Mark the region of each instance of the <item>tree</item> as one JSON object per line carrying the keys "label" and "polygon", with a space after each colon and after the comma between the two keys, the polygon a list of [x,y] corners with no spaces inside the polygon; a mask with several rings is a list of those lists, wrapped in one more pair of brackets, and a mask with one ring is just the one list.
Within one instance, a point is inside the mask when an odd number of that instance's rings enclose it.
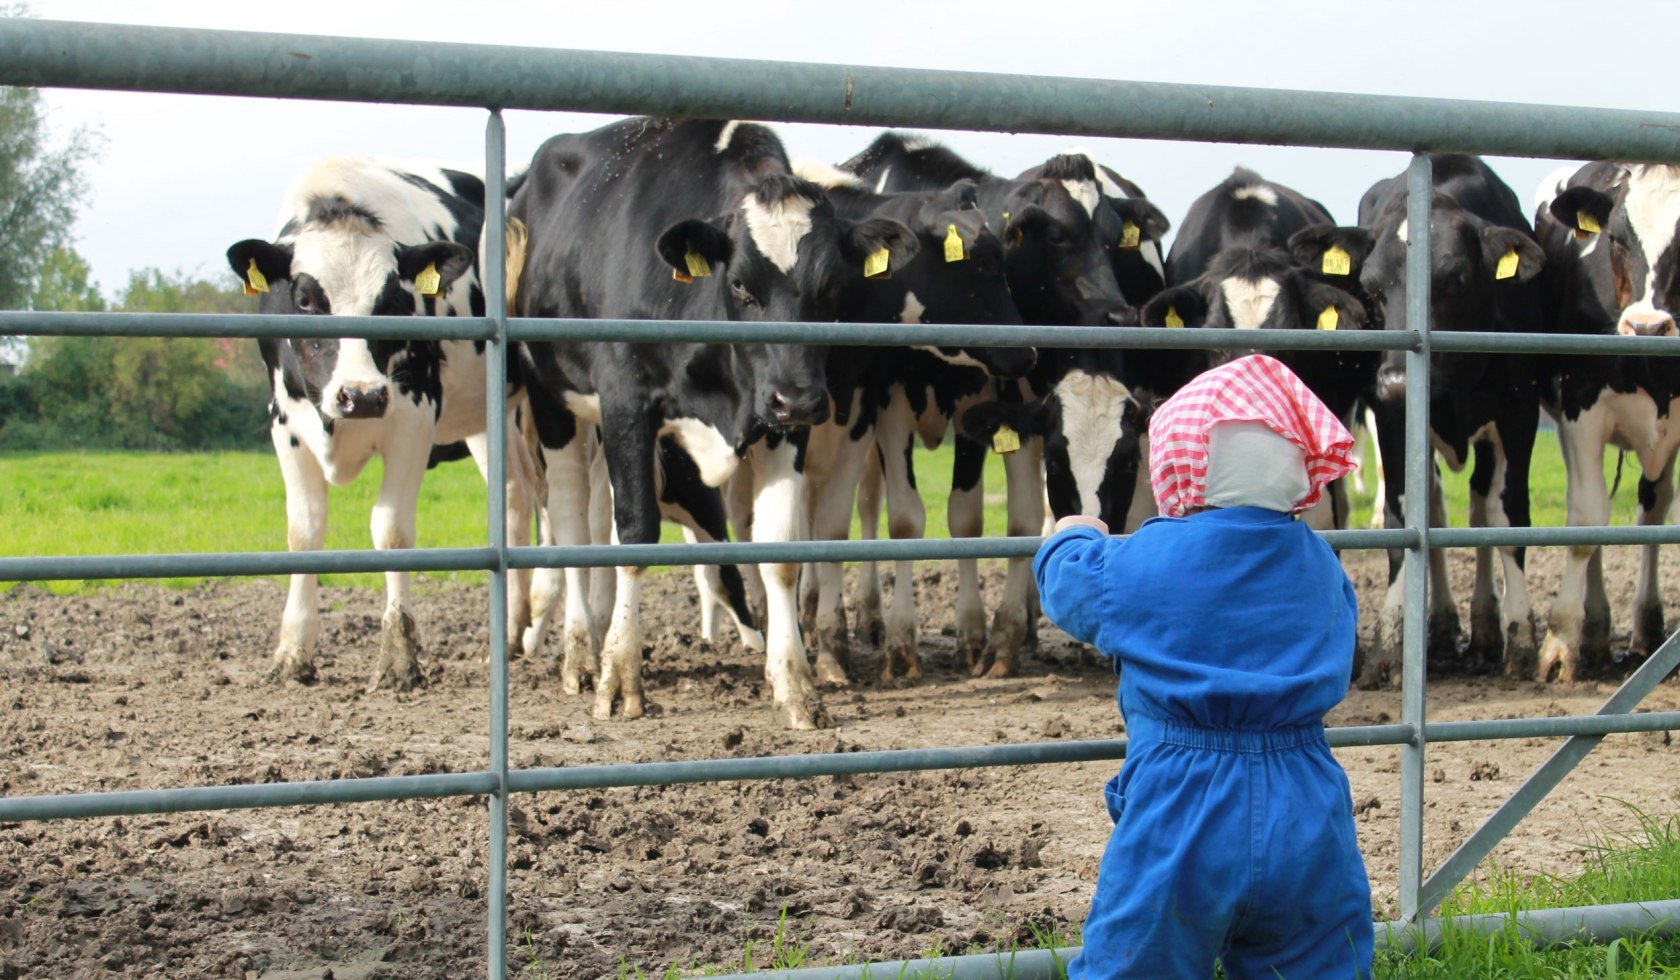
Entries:
{"label": "tree", "polygon": [[90,267],[80,254],[69,248],[60,247],[52,250],[42,265],[29,306],[32,310],[75,312],[102,311],[108,308],[107,302],[91,279]]}

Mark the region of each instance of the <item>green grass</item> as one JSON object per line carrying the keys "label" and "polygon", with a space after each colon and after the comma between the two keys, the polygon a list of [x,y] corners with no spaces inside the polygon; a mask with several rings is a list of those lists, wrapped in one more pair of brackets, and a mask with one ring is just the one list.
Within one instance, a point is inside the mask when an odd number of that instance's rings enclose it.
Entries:
{"label": "green grass", "polygon": [[[0,455],[0,556],[127,554],[286,550],[285,489],[272,452],[161,454],[133,452],[65,452]],[[420,547],[480,546],[486,539],[485,490],[476,468],[466,460],[433,469],[423,481],[416,527]],[[370,548],[368,522],[383,466],[377,457],[352,485],[331,489],[327,549]],[[927,526],[930,536],[946,537],[946,491],[950,486],[952,454],[948,446],[938,452],[917,454],[917,473],[927,507]],[[987,464],[985,534],[1001,535],[1007,532],[1002,465],[995,457]],[[381,575],[322,576],[325,583],[381,587]],[[484,581],[484,572],[427,573],[432,580]],[[42,583],[58,593],[75,593],[107,583]],[[667,524],[662,541],[681,542],[680,530]],[[202,579],[167,579],[163,583],[177,588],[195,585]]]}
{"label": "green grass", "polygon": [[[285,550],[284,486],[271,452],[176,454],[125,452],[0,454],[0,555],[17,556]],[[485,541],[485,493],[474,465],[462,460],[431,471],[423,484],[417,521],[418,543],[424,547],[473,547]],[[382,467],[377,457],[354,484],[331,490],[327,549],[369,548],[368,522]],[[1565,478],[1555,435],[1543,431],[1537,443],[1530,484],[1535,524],[1564,524]],[[926,509],[928,536],[946,537],[946,504],[953,456],[949,440],[939,451],[917,451],[916,470]],[[1008,531],[1002,459],[989,455],[985,472],[985,534],[997,536]],[[1467,470],[1444,475],[1448,510],[1454,527],[1467,524]],[[1638,465],[1629,460],[1613,510],[1612,523],[1634,522]],[[1367,480],[1367,493],[1354,497],[1353,527],[1368,527],[1374,480]],[[325,583],[379,587],[380,575],[324,576]],[[429,579],[484,581],[484,573],[429,573]],[[105,584],[50,583],[55,592],[74,593]],[[164,584],[181,588],[199,583],[200,579],[168,579]],[[667,525],[663,541],[681,541],[680,531]],[[1613,479],[1616,456],[1606,458],[1607,479]]]}

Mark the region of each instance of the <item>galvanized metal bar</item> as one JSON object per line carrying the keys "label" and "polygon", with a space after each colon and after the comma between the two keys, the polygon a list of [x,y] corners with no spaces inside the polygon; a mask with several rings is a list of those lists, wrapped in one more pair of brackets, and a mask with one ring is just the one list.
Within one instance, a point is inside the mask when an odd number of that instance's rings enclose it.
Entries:
{"label": "galvanized metal bar", "polygon": [[489,588],[489,765],[498,783],[489,797],[488,911],[488,978],[499,980],[506,974],[506,844],[508,809],[508,657],[507,610],[508,544],[506,531],[507,405],[508,354],[506,292],[504,287],[506,180],[504,121],[499,110],[491,109],[486,122],[485,211],[482,280],[488,317],[497,324],[496,336],[486,343],[486,382],[488,539],[495,558]]}
{"label": "galvanized metal bar", "polygon": [[1425,727],[1426,738],[1431,742],[1452,742],[1586,736],[1680,730],[1680,712],[1645,712],[1639,713],[1475,720],[1428,723]]}
{"label": "galvanized metal bar", "polygon": [[495,557],[489,548],[419,548],[357,551],[252,552],[146,555],[60,556],[0,558],[0,581],[35,581],[274,575],[308,573],[332,574],[399,571],[403,572],[488,570]]}
{"label": "galvanized metal bar", "polygon": [[1429,534],[1429,547],[1436,548],[1571,546],[1581,544],[1615,545],[1671,544],[1680,543],[1680,525],[1630,525],[1626,526],[1562,526],[1487,528],[1432,528]]}
{"label": "galvanized metal bar", "polygon": [[1583,159],[1680,160],[1680,116],[1668,113],[1196,85],[655,55],[6,19],[0,21],[0,84],[352,101],[706,117],[1203,141],[1306,145],[1373,149],[1454,151]]}
{"label": "galvanized metal bar", "polygon": [[[1608,943],[1619,937],[1671,936],[1680,932],[1680,899],[1648,902],[1523,911],[1426,920],[1421,930],[1395,922],[1377,925],[1375,939],[1377,949],[1397,948],[1408,954],[1437,950],[1451,931],[1485,937],[1511,933],[1542,949],[1573,943]],[[1080,953],[1080,946],[924,959],[905,960],[723,975],[716,980],[965,980],[1060,980],[1066,975],[1064,966]]]}
{"label": "galvanized metal bar", "polygon": [[1415,153],[1407,171],[1409,241],[1406,252],[1406,324],[1421,337],[1419,347],[1406,353],[1405,428],[1405,524],[1415,537],[1415,545],[1405,553],[1401,720],[1419,733],[1415,741],[1402,747],[1401,767],[1400,850],[1398,873],[1399,902],[1402,922],[1416,921],[1422,873],[1426,699],[1426,669],[1430,496],[1433,468],[1429,426],[1430,326],[1430,229],[1432,198],[1431,160],[1426,153]]}
{"label": "galvanized metal bar", "polygon": [[432,317],[316,316],[248,313],[182,314],[169,313],[0,311],[0,335],[37,336],[196,337],[365,338],[369,339],[486,340],[493,336],[493,323],[487,318],[459,317]]}
{"label": "galvanized metal bar", "polygon": [[495,778],[489,771],[271,783],[82,793],[0,798],[0,824],[12,822],[327,804],[483,795],[495,788]]}
{"label": "galvanized metal bar", "polygon": [[[1449,856],[1424,885],[1420,899],[1424,913],[1435,908],[1532,810],[1602,741],[1603,735],[1574,735],[1530,776],[1528,780]],[[1680,631],[1669,637],[1602,705],[1597,715],[1627,715],[1680,664]]]}
{"label": "galvanized metal bar", "polygon": [[1680,356],[1680,337],[1640,337],[1600,334],[1550,334],[1437,331],[1431,339],[1432,348],[1438,352],[1462,353],[1469,352],[1643,356]]}

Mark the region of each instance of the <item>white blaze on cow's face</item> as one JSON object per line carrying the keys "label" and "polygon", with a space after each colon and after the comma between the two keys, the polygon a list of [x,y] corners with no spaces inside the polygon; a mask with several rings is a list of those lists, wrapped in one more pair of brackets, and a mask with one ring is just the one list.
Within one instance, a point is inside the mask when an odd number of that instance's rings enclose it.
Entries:
{"label": "white blaze on cow's face", "polygon": [[1112,378],[1076,370],[1068,373],[1055,387],[1055,395],[1061,411],[1061,431],[1066,443],[1069,469],[1074,481],[1080,514],[1098,517],[1102,512],[1098,494],[1112,457],[1123,437],[1123,421],[1128,407],[1135,403],[1126,385]]}
{"label": "white blaze on cow's face", "polygon": [[789,274],[797,263],[799,242],[813,229],[811,212],[815,205],[815,201],[799,196],[789,196],[780,201],[767,204],[761,203],[754,195],[748,194],[743,201],[742,208],[752,240],[761,254],[785,274]]}
{"label": "white blaze on cow's face", "polygon": [[1088,217],[1093,216],[1101,198],[1101,194],[1095,181],[1065,179],[1060,181],[1071,198],[1083,207]]}
{"label": "white blaze on cow's face", "polygon": [[1660,165],[1640,165],[1631,168],[1623,201],[1623,208],[1638,256],[1629,254],[1633,267],[1630,271],[1631,302],[1621,313],[1618,329],[1623,334],[1674,335],[1676,328],[1667,293],[1671,290],[1680,258],[1674,253],[1677,226],[1680,222],[1680,168]]}
{"label": "white blaze on cow's face", "polygon": [[335,315],[362,316],[373,315],[376,304],[392,278],[397,275],[397,257],[390,237],[354,223],[337,223],[324,227],[306,227],[291,243],[293,250],[293,280],[307,274],[318,283],[330,304],[330,312]]}
{"label": "white blaze on cow's face", "polygon": [[1232,193],[1232,197],[1237,200],[1254,200],[1270,207],[1275,207],[1279,204],[1276,192],[1271,187],[1264,184],[1246,184],[1236,188]]}
{"label": "white blaze on cow's face", "polygon": [[1220,285],[1233,327],[1240,329],[1258,329],[1265,323],[1280,292],[1281,286],[1277,281],[1269,279],[1252,280],[1233,277],[1222,280]]}

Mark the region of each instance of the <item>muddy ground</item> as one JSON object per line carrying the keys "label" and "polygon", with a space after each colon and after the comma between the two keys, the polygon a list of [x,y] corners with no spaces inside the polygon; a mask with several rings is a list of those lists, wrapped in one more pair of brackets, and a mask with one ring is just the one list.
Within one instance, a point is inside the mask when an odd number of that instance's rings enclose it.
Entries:
{"label": "muddy ground", "polygon": [[[853,778],[647,788],[515,798],[510,835],[510,963],[522,977],[618,977],[621,966],[739,965],[750,941],[760,964],[780,916],[818,959],[856,953],[874,959],[1032,942],[1035,932],[1074,932],[1087,904],[1109,823],[1099,798],[1108,763]],[[278,688],[258,683],[276,630],[283,592],[272,582],[232,582],[182,592],[135,586],[64,599],[27,587],[0,596],[0,795],[474,770],[486,766],[485,591],[458,585],[420,585],[419,620],[431,685],[413,695],[361,690],[378,644],[379,594],[328,588],[319,683]],[[486,821],[481,800],[449,800],[0,825],[0,980],[23,976],[450,977],[482,975]],[[778,730],[761,694],[762,667],[731,642],[716,651],[694,640],[691,579],[669,574],[649,582],[648,717],[632,723],[590,721],[587,697],[563,698],[546,657],[512,665],[512,764],[523,767],[1119,736],[1112,674],[1048,626],[1019,679],[976,681],[951,669],[954,568],[929,562],[919,574],[928,675],[919,684],[864,682],[825,697],[836,728],[808,734]],[[1503,867],[1567,874],[1596,837],[1636,825],[1627,803],[1662,816],[1676,811],[1680,748],[1663,734],[1612,736],[1496,853]],[[1554,742],[1440,744],[1430,749],[1426,846],[1434,865],[1552,751]],[[1613,689],[1613,679],[1552,686],[1487,677],[1437,677],[1430,691],[1434,719],[1589,713]],[[1349,772],[1380,919],[1395,914],[1398,749],[1339,751]],[[1329,720],[1338,726],[1397,720],[1398,693],[1354,691]],[[1365,607],[1376,608],[1385,568],[1379,555],[1347,556]],[[1624,551],[1608,563],[1623,638],[1635,555]],[[1551,596],[1562,555],[1532,554],[1534,594]],[[1680,683],[1668,681],[1646,706],[1680,709]],[[1454,556],[1458,593],[1468,593],[1470,558]],[[1001,567],[987,572],[988,599],[1001,591]],[[866,679],[880,664],[877,653],[862,661]]]}

